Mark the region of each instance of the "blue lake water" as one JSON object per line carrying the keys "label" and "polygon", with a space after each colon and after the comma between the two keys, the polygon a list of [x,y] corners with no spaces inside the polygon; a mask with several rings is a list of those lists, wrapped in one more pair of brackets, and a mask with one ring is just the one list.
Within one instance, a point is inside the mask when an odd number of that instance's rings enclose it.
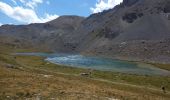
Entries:
{"label": "blue lake water", "polygon": [[15,53],[18,55],[36,56],[41,56],[46,58],[45,60],[55,64],[63,65],[80,68],[91,69],[106,71],[109,71],[118,72],[131,74],[148,75],[160,75],[169,76],[170,74],[170,72],[166,70],[160,69],[148,64],[141,63],[135,62],[131,62],[119,60],[107,59],[109,58],[94,57],[78,55],[68,54],[61,54],[56,53],[54,54],[40,53]]}

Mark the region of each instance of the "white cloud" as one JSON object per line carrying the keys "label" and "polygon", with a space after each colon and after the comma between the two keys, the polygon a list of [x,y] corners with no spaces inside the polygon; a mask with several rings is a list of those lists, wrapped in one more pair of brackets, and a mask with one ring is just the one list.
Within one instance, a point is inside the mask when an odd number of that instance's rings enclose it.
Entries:
{"label": "white cloud", "polygon": [[45,15],[45,18],[40,18],[41,22],[47,22],[55,19],[59,17],[58,15],[49,15],[47,12]]}
{"label": "white cloud", "polygon": [[16,5],[17,5],[17,2],[14,0],[10,0]]}
{"label": "white cloud", "polygon": [[90,8],[93,13],[96,13],[104,11],[102,10],[107,10],[114,7],[115,6],[121,3],[123,0],[97,0],[97,2],[95,6],[95,7]]}
{"label": "white cloud", "polygon": [[27,1],[23,0],[18,0],[22,3],[25,3]]}
{"label": "white cloud", "polygon": [[9,17],[14,19],[20,22],[25,23],[29,23],[27,24],[32,23],[43,23],[54,19],[58,17],[57,15],[53,15],[45,14],[45,17],[38,17],[36,13],[33,9],[24,8],[19,6],[15,7],[11,7],[11,6],[3,2],[0,2],[0,11]]}
{"label": "white cloud", "polygon": [[35,9],[33,8],[37,7],[38,4],[42,4],[43,2],[43,0],[18,0],[26,7],[30,7],[28,8]]}
{"label": "white cloud", "polygon": [[4,24],[0,23],[0,27],[1,26]]}
{"label": "white cloud", "polygon": [[33,10],[36,6],[37,8],[37,5],[43,3],[43,0],[30,0],[32,1],[25,2],[25,4],[26,6],[32,8]]}

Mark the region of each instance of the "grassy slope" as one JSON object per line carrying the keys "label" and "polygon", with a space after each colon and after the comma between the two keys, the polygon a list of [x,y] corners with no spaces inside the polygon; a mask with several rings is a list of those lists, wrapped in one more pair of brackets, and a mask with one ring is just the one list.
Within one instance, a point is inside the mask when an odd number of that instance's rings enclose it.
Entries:
{"label": "grassy slope", "polygon": [[[168,100],[170,97],[170,93],[163,94],[160,88],[162,84],[165,85],[167,90],[170,90],[170,77],[162,77],[140,76],[123,74],[110,72],[94,71],[92,73],[91,78],[85,77],[78,75],[83,72],[87,72],[89,70],[68,67],[56,65],[43,61],[43,58],[39,57],[27,56],[19,56],[15,57],[10,55],[11,52],[15,52],[16,50],[12,51],[10,50],[14,50],[10,47],[0,47],[0,100],[3,100],[11,98],[19,100],[17,99],[33,98],[31,99],[39,98],[46,99],[55,98],[64,99],[62,100],[69,99],[85,99],[108,100],[109,98],[130,99],[136,99],[147,100],[151,99],[158,100],[163,98]],[[6,64],[11,64],[17,67],[13,69],[9,68],[6,68]],[[122,82],[124,84],[118,84]]]}
{"label": "grassy slope", "polygon": [[162,69],[165,69],[170,71],[170,64],[151,64]]}

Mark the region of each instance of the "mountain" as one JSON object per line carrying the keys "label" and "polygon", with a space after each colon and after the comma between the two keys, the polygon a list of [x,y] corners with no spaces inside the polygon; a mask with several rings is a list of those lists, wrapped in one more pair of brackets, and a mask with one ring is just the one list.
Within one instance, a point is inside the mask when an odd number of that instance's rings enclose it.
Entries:
{"label": "mountain", "polygon": [[[62,16],[52,21],[45,23],[36,23],[28,25],[2,25],[0,28],[0,33],[1,43],[11,44],[18,48],[28,48],[32,47],[33,48],[46,49],[52,51],[69,51],[70,48],[68,48],[64,45],[68,45],[70,44],[66,42],[69,41],[71,36],[76,29],[77,31],[77,28],[81,22],[83,19],[84,21],[84,17],[74,16]],[[70,46],[72,46],[71,44]]]}
{"label": "mountain", "polygon": [[170,0],[124,0],[122,4],[119,5],[112,9],[96,14],[92,15],[84,20],[82,27],[78,30],[84,32],[84,39],[79,49],[84,53],[89,54],[103,55],[107,57],[117,58],[121,59],[130,60],[137,60],[142,61],[140,60],[148,61],[165,63],[169,63],[170,59],[170,22]]}
{"label": "mountain", "polygon": [[119,59],[132,60],[163,63],[169,63],[170,59],[170,12],[170,0],[123,0],[123,2],[112,9],[101,12],[102,13],[93,14],[86,18],[81,17],[77,16],[62,16],[52,21],[42,24],[18,25],[19,26],[9,25],[4,25],[0,27],[0,33],[1,43],[7,43],[22,48],[26,46],[27,48],[34,47],[45,49],[52,51],[61,52],[72,53],[70,52],[78,53],[94,55],[104,56]]}

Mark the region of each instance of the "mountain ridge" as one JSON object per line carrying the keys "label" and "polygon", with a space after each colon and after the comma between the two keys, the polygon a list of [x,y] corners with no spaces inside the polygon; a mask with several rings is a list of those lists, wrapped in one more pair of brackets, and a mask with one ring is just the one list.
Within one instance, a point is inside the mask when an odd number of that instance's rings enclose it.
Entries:
{"label": "mountain ridge", "polygon": [[[99,13],[93,14],[86,18],[77,16],[62,16],[52,21],[46,23],[40,24],[21,25],[17,26],[3,25],[0,28],[0,37],[9,37],[11,38],[3,41],[9,43],[16,45],[20,44],[24,45],[31,44],[32,47],[45,48],[51,51],[55,52],[76,53],[89,54],[114,58],[127,59],[141,61],[152,62],[165,63],[169,63],[170,57],[170,28],[170,1],[166,0],[123,0],[123,2],[112,9]],[[16,43],[13,41],[19,41],[22,43]],[[27,41],[25,43],[21,41]]]}

